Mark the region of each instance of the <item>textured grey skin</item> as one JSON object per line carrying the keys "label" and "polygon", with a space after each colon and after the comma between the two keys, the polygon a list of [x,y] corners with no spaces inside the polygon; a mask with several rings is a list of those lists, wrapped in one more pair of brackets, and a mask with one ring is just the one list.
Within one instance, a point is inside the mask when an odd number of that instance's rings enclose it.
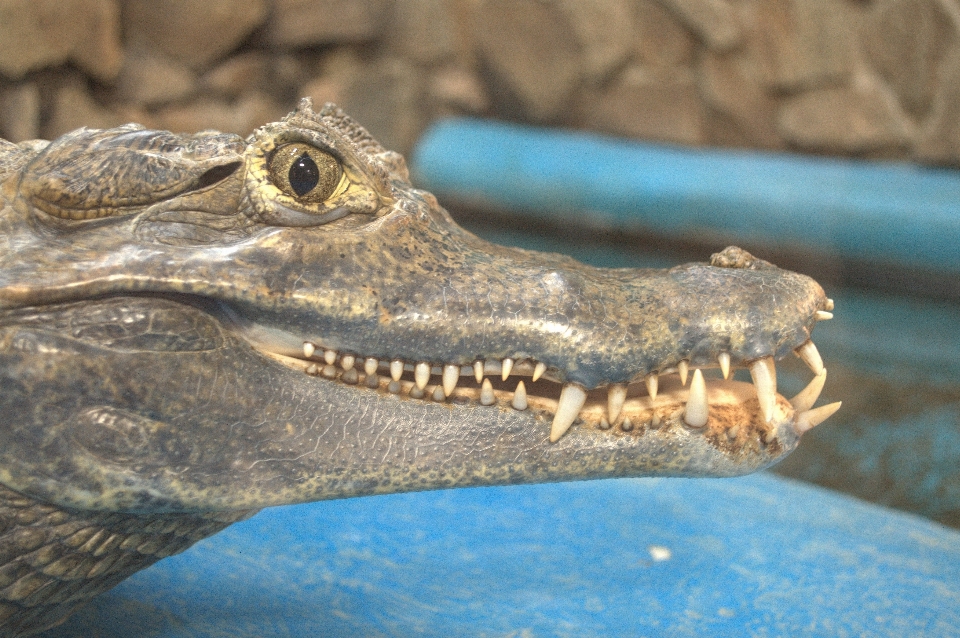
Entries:
{"label": "textured grey skin", "polygon": [[[544,362],[553,380],[595,388],[675,367],[681,359],[706,365],[728,351],[735,365],[785,354],[805,342],[826,299],[817,283],[730,248],[707,264],[690,264],[667,271],[601,270],[565,257],[490,245],[458,228],[431,195],[410,186],[402,158],[385,150],[334,106],[315,114],[306,102],[282,122],[265,126],[247,140],[214,132],[182,137],[130,126],[106,131],[79,130],[51,143],[0,144],[0,404],[0,633],[17,636],[50,626],[91,596],[158,559],[264,506],[434,488],[640,475],[727,476],[754,471],[778,460],[799,442],[787,415],[764,440],[762,426],[746,421],[737,444],[676,419],[628,433],[581,424],[550,445],[550,414],[465,402],[433,402],[304,374],[253,347],[239,327],[255,323],[296,336],[277,352],[298,357],[303,339],[362,356],[446,365],[509,357]],[[275,188],[265,166],[274,147],[294,140],[327,149],[340,160],[351,186],[327,202],[303,203]],[[161,541],[148,541],[135,530],[162,528],[165,515],[173,522]],[[73,521],[61,535],[44,515]],[[116,560],[118,539],[128,537],[125,560]],[[67,542],[83,528],[86,540]]]}

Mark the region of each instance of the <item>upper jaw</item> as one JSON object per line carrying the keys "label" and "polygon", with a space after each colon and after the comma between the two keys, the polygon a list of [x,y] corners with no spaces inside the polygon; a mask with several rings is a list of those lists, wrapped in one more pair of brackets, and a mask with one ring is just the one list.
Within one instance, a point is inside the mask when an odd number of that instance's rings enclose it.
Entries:
{"label": "upper jaw", "polygon": [[[489,350],[452,347],[443,355],[387,350],[337,337],[330,339],[309,330],[297,333],[247,320],[224,304],[223,313],[255,347],[310,375],[320,376],[355,386],[358,392],[386,392],[419,400],[451,403],[498,404],[517,410],[536,410],[550,418],[549,439],[557,442],[575,423],[601,431],[636,433],[669,420],[702,432],[728,448],[749,444],[779,445],[787,428],[795,438],[833,412],[811,412],[825,378],[822,360],[808,334],[817,320],[828,318],[832,304],[811,280],[783,271],[769,272],[767,276],[796,278],[803,292],[785,303],[797,309],[787,322],[784,312],[772,309],[774,320],[758,327],[738,318],[739,304],[754,304],[754,299],[736,302],[727,315],[722,307],[694,322],[687,307],[673,302],[674,323],[681,326],[662,344],[648,337],[648,349],[604,350],[605,342],[598,340],[598,350],[607,355],[605,368],[585,365],[577,353],[564,361],[548,348],[538,352],[530,348],[506,352],[490,334],[484,337]],[[808,390],[789,402],[776,393],[776,360],[792,350],[815,374]],[[433,322],[434,341],[438,350],[458,332]],[[749,369],[753,385],[721,380],[739,368]],[[718,373],[705,376],[700,370],[716,369]]]}

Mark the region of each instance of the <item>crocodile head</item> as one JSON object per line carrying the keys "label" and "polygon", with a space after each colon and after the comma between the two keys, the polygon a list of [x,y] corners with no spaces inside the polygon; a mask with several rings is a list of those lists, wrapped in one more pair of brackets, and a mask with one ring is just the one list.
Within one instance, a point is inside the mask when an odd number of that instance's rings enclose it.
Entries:
{"label": "crocodile head", "polygon": [[[315,112],[305,100],[295,112],[246,139],[212,132],[181,136],[131,125],[109,130],[80,129],[49,143],[0,144],[0,411],[0,484],[23,497],[72,512],[120,512],[134,517],[245,510],[278,504],[431,488],[640,475],[729,476],[764,468],[794,449],[803,433],[830,415],[836,406],[813,408],[826,374],[809,334],[818,320],[829,318],[832,303],[814,281],[730,248],[710,260],[666,270],[598,269],[562,256],[491,245],[459,228],[430,193],[412,187],[402,157],[383,148],[335,106]],[[789,401],[776,393],[775,360],[796,352],[814,371],[811,386]],[[737,368],[749,368],[753,383],[732,380]]]}

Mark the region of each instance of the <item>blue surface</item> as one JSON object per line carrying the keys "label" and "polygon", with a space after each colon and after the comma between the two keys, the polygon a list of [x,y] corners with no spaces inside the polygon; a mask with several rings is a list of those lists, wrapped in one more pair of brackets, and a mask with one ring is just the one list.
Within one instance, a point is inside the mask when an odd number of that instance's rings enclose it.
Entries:
{"label": "blue surface", "polygon": [[[555,485],[476,489],[368,498],[268,510],[128,580],[48,636],[66,637],[351,636],[960,636],[960,535],[919,517],[893,512],[816,488],[764,474],[729,480],[623,480]],[[651,546],[669,550],[670,558],[655,561]]]}
{"label": "blue surface", "polygon": [[558,219],[579,218],[586,223],[633,230],[655,229],[662,235],[736,238],[740,243],[782,245],[912,266],[960,272],[960,171],[901,164],[815,158],[782,154],[678,148],[611,139],[588,134],[542,129],[490,121],[458,119],[437,123],[424,135],[411,158],[417,184],[439,196],[452,194],[459,200]]}

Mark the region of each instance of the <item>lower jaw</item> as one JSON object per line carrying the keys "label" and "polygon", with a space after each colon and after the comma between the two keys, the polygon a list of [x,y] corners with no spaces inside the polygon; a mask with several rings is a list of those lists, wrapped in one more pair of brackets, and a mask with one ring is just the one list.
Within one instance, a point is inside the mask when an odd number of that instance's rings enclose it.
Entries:
{"label": "lower jaw", "polygon": [[[607,388],[590,389],[573,427],[619,437],[642,437],[646,432],[679,427],[701,435],[716,446],[731,452],[762,448],[779,448],[778,433],[781,427],[790,427],[795,417],[795,410],[787,399],[777,394],[772,420],[764,420],[754,385],[730,379],[710,378],[705,380],[708,415],[705,423],[692,425],[686,415],[691,382],[681,383],[680,374],[665,374],[659,376],[659,388],[655,398],[651,398],[643,382],[626,385],[626,396],[618,415],[611,419]],[[309,375],[357,387],[358,391],[376,392],[393,397],[397,400],[446,404],[454,408],[459,405],[477,405],[529,413],[549,431],[551,421],[558,408],[562,384],[543,378],[533,382],[528,374],[513,374],[506,381],[494,376],[485,376],[491,386],[486,392],[472,374],[461,374],[456,387],[448,394],[444,394],[441,375],[433,373],[422,388],[418,386],[411,371],[406,369],[399,380],[392,380],[386,363],[370,375],[358,365],[350,370],[313,361],[267,352],[268,356]]]}

